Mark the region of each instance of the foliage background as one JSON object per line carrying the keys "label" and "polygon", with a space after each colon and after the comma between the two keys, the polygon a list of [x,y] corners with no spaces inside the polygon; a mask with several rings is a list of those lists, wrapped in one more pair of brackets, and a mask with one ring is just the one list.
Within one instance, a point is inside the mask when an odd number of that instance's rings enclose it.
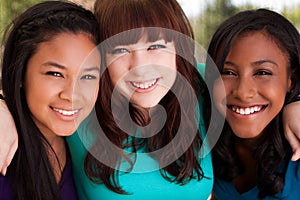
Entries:
{"label": "foliage background", "polygon": [[[202,3],[201,1],[205,2],[206,7],[203,8],[201,13],[197,16],[193,16],[190,20],[195,32],[196,41],[206,49],[212,35],[215,30],[220,23],[230,16],[240,11],[251,8],[257,8],[257,6],[249,4],[249,3],[239,7],[233,5],[231,0],[211,0],[207,4],[208,0],[198,0]],[[32,5],[44,0],[0,0],[0,39],[1,41],[6,28],[16,16]],[[300,30],[300,2],[297,6],[289,7],[285,7],[281,13],[286,17]],[[93,4],[96,0],[70,0],[90,9],[92,9]],[[184,3],[188,3],[189,0],[184,0]],[[1,52],[3,51],[0,51],[0,56],[2,55]],[[1,81],[0,83],[0,89],[1,87]],[[0,49],[2,49],[0,45]]]}

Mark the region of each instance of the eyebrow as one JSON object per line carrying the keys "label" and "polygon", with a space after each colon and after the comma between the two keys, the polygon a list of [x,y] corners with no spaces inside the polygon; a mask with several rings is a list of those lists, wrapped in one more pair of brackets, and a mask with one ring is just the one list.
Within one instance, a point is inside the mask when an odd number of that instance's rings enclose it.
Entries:
{"label": "eyebrow", "polygon": [[271,60],[265,59],[267,60],[262,60],[256,61],[250,64],[256,66],[266,63],[270,63],[276,66],[277,66],[279,65],[275,62]]}
{"label": "eyebrow", "polygon": [[[275,62],[271,60],[265,59],[261,60],[259,60],[251,63],[251,66],[257,66],[261,65],[265,63],[270,63],[276,66],[277,66],[279,65]],[[234,66],[237,67],[238,65],[233,62],[229,61],[225,61],[224,65]]]}
{"label": "eyebrow", "polygon": [[47,66],[51,66],[61,69],[66,69],[66,67],[57,63],[50,61],[49,62],[43,63],[42,66],[47,67]]}
{"label": "eyebrow", "polygon": [[[45,63],[44,63],[41,65],[45,67],[50,66],[55,67],[59,69],[66,70],[67,68],[66,66],[59,64],[55,62],[50,61]],[[89,71],[87,72],[92,71],[99,71],[100,73],[100,68],[96,67],[98,66],[94,66],[92,67],[86,68],[82,71]]]}
{"label": "eyebrow", "polygon": [[99,68],[95,66],[96,67],[85,68],[84,71],[96,71],[100,72],[100,68]]}

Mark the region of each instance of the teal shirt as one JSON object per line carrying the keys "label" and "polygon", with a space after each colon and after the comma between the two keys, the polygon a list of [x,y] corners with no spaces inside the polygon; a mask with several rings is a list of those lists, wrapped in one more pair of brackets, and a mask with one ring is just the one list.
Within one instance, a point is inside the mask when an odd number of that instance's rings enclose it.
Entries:
{"label": "teal shirt", "polygon": [[[282,191],[273,196],[267,196],[261,200],[291,200],[300,199],[300,161],[291,161],[290,158],[284,162],[288,162],[282,165],[288,164],[286,168],[284,168],[285,172],[285,182]],[[228,182],[220,179],[216,179],[214,187],[214,193],[218,200],[229,200],[227,199],[236,200],[249,200],[258,199],[259,190],[257,186],[254,187],[248,191],[243,193],[239,193],[236,189],[232,182]]]}
{"label": "teal shirt", "polygon": [[[162,199],[171,199],[206,200],[212,191],[213,181],[213,174],[211,156],[209,153],[202,159],[201,164],[202,169],[206,177],[199,181],[195,180],[190,181],[188,184],[182,186],[168,181],[163,178],[158,170],[145,173],[124,173],[119,175],[119,182],[123,189],[131,194],[128,195],[123,195],[115,193],[110,190],[108,190],[104,184],[94,184],[89,180],[84,171],[84,160],[88,149],[91,144],[89,136],[91,134],[84,125],[81,125],[76,133],[69,137],[67,139],[72,156],[74,176],[79,199],[95,199],[124,200],[128,199],[137,200],[141,199],[145,200]],[[145,156],[141,157],[137,156],[137,165],[141,165],[144,164],[148,167],[149,165],[158,166],[157,162],[150,157]]]}
{"label": "teal shirt", "polygon": [[[90,128],[87,124],[89,120],[83,122],[76,132],[71,136],[67,138],[72,157],[74,176],[75,181],[79,198],[80,199],[127,200],[150,200],[170,199],[179,200],[183,199],[192,200],[207,200],[213,188],[213,173],[211,156],[209,148],[204,148],[204,153],[205,157],[201,159],[201,167],[204,173],[205,178],[198,181],[195,179],[191,180],[187,185],[181,185],[174,183],[172,183],[163,178],[159,170],[142,173],[135,173],[134,171],[129,173],[123,173],[119,175],[119,184],[128,194],[118,194],[106,188],[105,184],[95,184],[89,180],[84,171],[84,160],[88,150],[93,144],[93,137]],[[143,168],[143,165],[149,167],[158,165],[157,161],[148,156],[139,156],[138,153],[135,168]],[[200,113],[200,128],[202,133],[205,133],[204,122],[203,124],[202,113]],[[205,65],[200,65],[197,67],[202,67]]]}

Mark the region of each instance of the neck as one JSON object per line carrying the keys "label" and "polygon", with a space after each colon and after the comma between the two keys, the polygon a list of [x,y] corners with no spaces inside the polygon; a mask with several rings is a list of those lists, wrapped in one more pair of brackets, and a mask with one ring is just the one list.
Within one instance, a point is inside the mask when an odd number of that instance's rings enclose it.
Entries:
{"label": "neck", "polygon": [[238,176],[233,179],[233,183],[235,187],[238,192],[243,193],[254,187],[257,183],[257,163],[254,157],[253,156],[253,151],[257,144],[258,143],[251,141],[253,140],[246,140],[236,139],[235,144],[235,151],[236,151],[239,158],[240,162],[243,167],[244,170],[242,174]]}
{"label": "neck", "polygon": [[235,137],[235,142],[240,144],[249,149],[249,150],[253,150],[259,146],[261,145],[265,138],[265,135],[263,131],[262,133],[257,136],[253,138],[243,138]]}

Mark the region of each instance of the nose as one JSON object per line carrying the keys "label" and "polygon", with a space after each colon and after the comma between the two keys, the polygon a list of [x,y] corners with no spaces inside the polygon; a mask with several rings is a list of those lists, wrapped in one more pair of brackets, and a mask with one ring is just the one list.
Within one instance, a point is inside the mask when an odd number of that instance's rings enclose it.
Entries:
{"label": "nose", "polygon": [[75,86],[76,82],[75,80],[66,80],[66,81],[62,88],[61,89],[60,94],[59,92],[59,97],[63,100],[71,102],[73,102],[73,101],[76,96]]}
{"label": "nose", "polygon": [[255,97],[255,96],[257,92],[255,83],[253,82],[251,78],[244,77],[240,77],[236,82],[236,86],[235,84],[234,87],[232,91],[233,96],[238,99],[242,101],[247,101]]}
{"label": "nose", "polygon": [[131,52],[130,65],[130,69],[131,69],[142,66],[149,64],[150,64],[150,58],[148,54],[147,53],[147,49],[141,48],[139,49],[134,50]]}
{"label": "nose", "polygon": [[144,49],[137,49],[133,51],[132,52],[130,58],[130,63],[129,70],[131,70],[131,74],[137,76],[144,76],[144,75],[149,73],[153,68],[155,62],[153,57],[147,50],[147,49],[142,48]]}

